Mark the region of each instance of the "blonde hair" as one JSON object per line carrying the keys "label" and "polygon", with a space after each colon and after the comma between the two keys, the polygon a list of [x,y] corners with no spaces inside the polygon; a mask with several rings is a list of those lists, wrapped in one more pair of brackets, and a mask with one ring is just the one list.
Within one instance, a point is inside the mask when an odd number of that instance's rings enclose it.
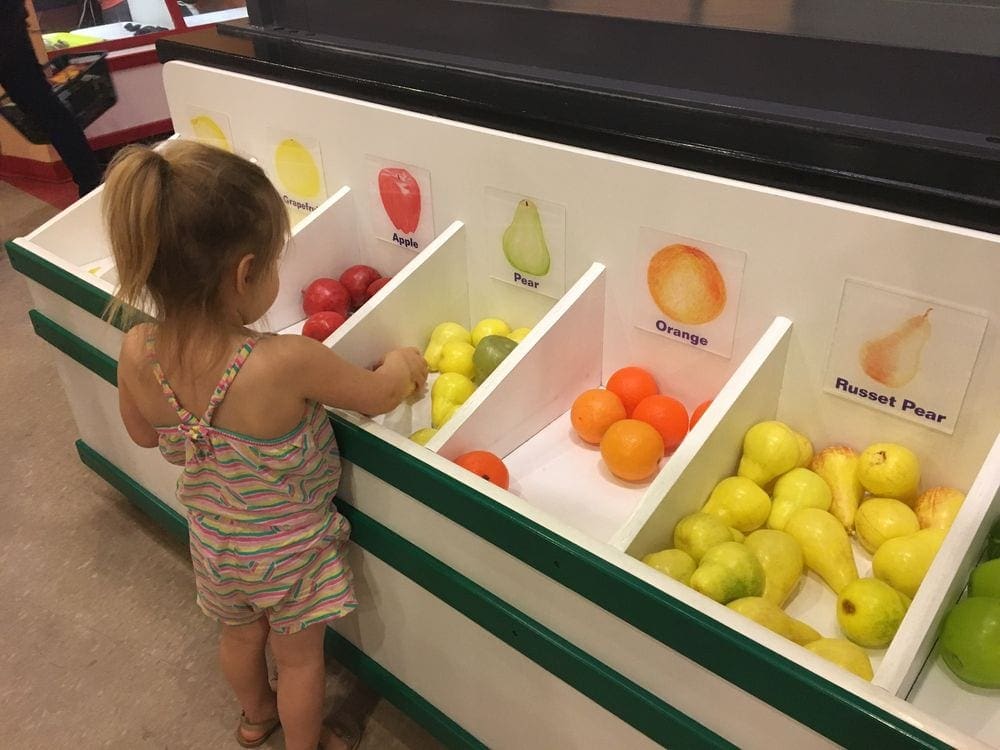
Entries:
{"label": "blonde hair", "polygon": [[156,319],[172,321],[213,318],[220,308],[219,291],[225,275],[244,254],[254,254],[253,276],[269,272],[278,259],[290,232],[288,214],[281,198],[259,166],[224,150],[196,142],[170,141],[157,151],[145,146],[129,146],[117,154],[108,168],[102,208],[120,283],[108,311],[109,317],[123,312],[126,307],[140,308],[152,306]]}

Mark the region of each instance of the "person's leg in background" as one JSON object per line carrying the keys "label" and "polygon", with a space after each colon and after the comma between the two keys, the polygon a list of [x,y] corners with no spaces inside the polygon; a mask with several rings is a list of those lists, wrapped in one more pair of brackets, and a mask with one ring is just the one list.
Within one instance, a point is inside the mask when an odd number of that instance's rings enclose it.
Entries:
{"label": "person's leg in background", "polygon": [[[24,33],[11,36],[8,47],[0,58],[0,85],[20,109],[35,120],[48,134],[52,144],[70,171],[82,197],[100,184],[101,170],[81,128],[71,113],[60,101],[53,91],[38,63],[25,27]],[[4,42],[9,39],[5,33]]]}

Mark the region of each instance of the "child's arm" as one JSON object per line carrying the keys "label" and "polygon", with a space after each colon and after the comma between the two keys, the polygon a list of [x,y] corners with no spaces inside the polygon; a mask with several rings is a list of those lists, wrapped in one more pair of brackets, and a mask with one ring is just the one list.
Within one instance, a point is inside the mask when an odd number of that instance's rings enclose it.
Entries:
{"label": "child's arm", "polygon": [[159,434],[140,412],[127,386],[122,377],[122,366],[118,367],[118,383],[119,407],[121,418],[130,437],[140,447],[149,448],[158,447]]}
{"label": "child's arm", "polygon": [[295,380],[304,398],[318,401],[329,406],[357,411],[369,415],[383,414],[394,409],[413,391],[424,386],[427,375],[426,362],[416,348],[402,348],[388,352],[377,369],[369,370],[350,363],[319,342],[300,336],[283,336],[279,338],[286,351],[281,353],[289,371],[295,374]]}

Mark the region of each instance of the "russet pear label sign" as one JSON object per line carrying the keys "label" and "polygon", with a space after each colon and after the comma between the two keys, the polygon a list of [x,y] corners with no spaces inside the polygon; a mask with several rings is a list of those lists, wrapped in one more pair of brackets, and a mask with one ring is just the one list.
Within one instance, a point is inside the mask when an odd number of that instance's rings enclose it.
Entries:
{"label": "russet pear label sign", "polygon": [[848,279],[845,283],[824,384],[826,392],[950,434],[954,431],[988,322],[986,315],[945,302],[876,285],[862,280]]}

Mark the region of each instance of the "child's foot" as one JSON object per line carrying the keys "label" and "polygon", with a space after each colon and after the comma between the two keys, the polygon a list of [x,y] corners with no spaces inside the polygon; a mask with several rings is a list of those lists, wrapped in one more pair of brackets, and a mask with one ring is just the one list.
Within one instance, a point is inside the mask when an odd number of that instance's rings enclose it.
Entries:
{"label": "child's foot", "polygon": [[331,726],[323,726],[321,735],[320,750],[355,750],[360,742],[361,734],[360,729],[349,720],[338,720]]}
{"label": "child's foot", "polygon": [[262,710],[259,715],[248,716],[245,712],[241,713],[240,721],[236,731],[237,742],[243,747],[252,748],[261,746],[280,726],[277,710],[276,695],[273,704]]}

